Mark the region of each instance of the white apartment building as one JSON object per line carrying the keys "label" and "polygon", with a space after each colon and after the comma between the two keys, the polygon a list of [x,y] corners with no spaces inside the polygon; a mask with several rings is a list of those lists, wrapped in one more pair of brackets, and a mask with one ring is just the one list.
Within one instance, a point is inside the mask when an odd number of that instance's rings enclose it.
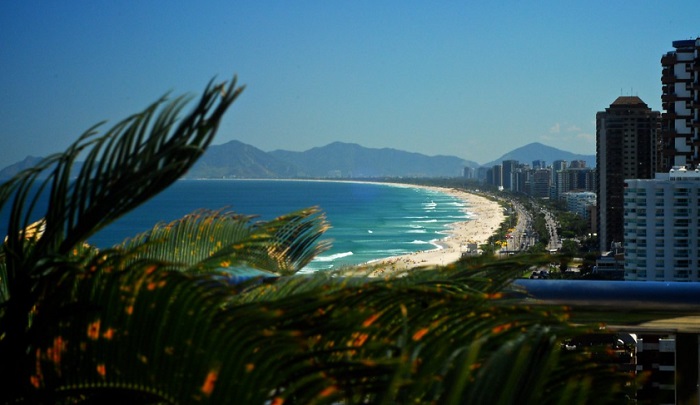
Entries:
{"label": "white apartment building", "polygon": [[699,215],[700,205],[700,169],[688,170],[683,166],[674,166],[669,173],[658,173],[655,179],[625,179],[624,209],[625,280],[638,281],[700,281],[699,267],[700,237]]}
{"label": "white apartment building", "polygon": [[588,221],[590,212],[589,208],[591,205],[595,206],[597,202],[597,196],[595,192],[589,191],[583,191],[581,192],[566,192],[562,194],[560,198],[564,200],[567,206],[567,211],[575,213]]}

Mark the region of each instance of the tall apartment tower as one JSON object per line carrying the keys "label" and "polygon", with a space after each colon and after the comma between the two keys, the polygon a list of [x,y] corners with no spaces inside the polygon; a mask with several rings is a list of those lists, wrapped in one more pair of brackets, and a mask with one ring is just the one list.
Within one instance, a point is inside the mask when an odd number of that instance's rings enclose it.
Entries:
{"label": "tall apartment tower", "polygon": [[497,187],[503,187],[503,169],[502,165],[496,165],[492,166],[492,172],[490,184],[491,184]]}
{"label": "tall apartment tower", "polygon": [[689,170],[682,166],[672,168],[667,174],[657,173],[655,179],[628,179],[624,193],[625,203],[625,267],[625,280],[640,281],[700,281],[700,229],[697,225],[700,218],[700,169]]}
{"label": "tall apartment tower", "polygon": [[693,40],[674,41],[672,45],[676,49],[667,53],[661,58],[662,72],[662,107],[664,111],[661,117],[660,133],[659,162],[658,172],[667,172],[674,166],[685,166],[690,169],[695,169],[700,163],[700,38]]}
{"label": "tall apartment tower", "polygon": [[518,160],[502,160],[502,166],[503,186],[505,190],[517,191],[515,186],[517,182],[515,180],[515,176],[516,170],[519,164]]}
{"label": "tall apartment tower", "polygon": [[597,201],[599,250],[604,251],[611,250],[612,243],[623,243],[623,196],[625,179],[653,179],[656,166],[656,153],[657,131],[660,113],[651,110],[638,96],[620,96],[605,111],[596,113],[596,123]]}

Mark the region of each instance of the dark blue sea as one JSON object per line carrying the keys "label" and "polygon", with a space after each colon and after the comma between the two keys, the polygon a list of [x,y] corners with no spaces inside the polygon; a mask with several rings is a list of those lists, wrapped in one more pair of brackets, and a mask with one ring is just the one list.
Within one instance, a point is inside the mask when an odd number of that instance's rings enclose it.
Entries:
{"label": "dark blue sea", "polygon": [[364,263],[382,258],[419,251],[439,248],[435,241],[446,236],[449,224],[469,219],[463,201],[449,195],[420,188],[402,187],[372,183],[310,181],[255,180],[181,180],[148,202],[91,238],[89,242],[100,247],[108,247],[149,229],[158,222],[169,222],[201,208],[222,209],[248,215],[255,215],[264,221],[305,207],[318,206],[325,213],[331,226],[322,239],[331,239],[332,248],[315,259],[304,271],[314,271]]}

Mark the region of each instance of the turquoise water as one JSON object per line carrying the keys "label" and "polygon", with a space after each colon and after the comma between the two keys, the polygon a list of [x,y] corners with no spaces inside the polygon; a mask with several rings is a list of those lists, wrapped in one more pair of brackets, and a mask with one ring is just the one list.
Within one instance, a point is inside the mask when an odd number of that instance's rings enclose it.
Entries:
{"label": "turquoise water", "polygon": [[436,240],[445,238],[449,224],[468,219],[465,205],[461,200],[446,194],[418,188],[396,187],[383,184],[311,181],[219,180],[183,180],[177,182],[156,197],[91,238],[89,242],[100,247],[108,247],[149,229],[159,221],[172,221],[201,208],[224,209],[247,215],[257,215],[262,219],[268,219],[306,207],[318,206],[325,212],[331,228],[323,237],[332,241],[332,248],[319,256],[307,267],[306,271],[322,270],[363,263],[382,258],[437,248]]}

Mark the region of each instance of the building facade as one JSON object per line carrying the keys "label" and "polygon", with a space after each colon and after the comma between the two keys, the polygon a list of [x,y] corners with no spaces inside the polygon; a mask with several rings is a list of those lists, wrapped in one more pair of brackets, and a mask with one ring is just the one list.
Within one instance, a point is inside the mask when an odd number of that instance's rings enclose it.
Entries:
{"label": "building facade", "polygon": [[624,216],[625,280],[646,281],[700,281],[699,265],[700,261],[700,228],[698,224],[700,205],[700,169],[688,170],[684,167],[675,167],[667,174],[657,174],[656,179],[627,179],[624,194]]}
{"label": "building facade", "polygon": [[575,191],[587,191],[596,192],[597,188],[596,187],[597,176],[596,169],[590,168],[569,168],[555,173],[555,181],[553,189],[554,191],[552,197],[558,200],[565,193]]}
{"label": "building facade", "polygon": [[566,192],[561,195],[561,199],[566,203],[567,211],[575,213],[590,222],[590,206],[595,206],[597,198],[595,192],[589,191],[580,191],[578,192]]}
{"label": "building facade", "polygon": [[503,188],[503,169],[502,165],[494,165],[491,169],[488,183],[499,188]]}
{"label": "building facade", "polygon": [[551,168],[543,168],[541,169],[533,169],[528,171],[527,190],[527,194],[532,197],[539,198],[549,198],[551,182]]}
{"label": "building facade", "polygon": [[662,73],[662,106],[663,112],[660,122],[659,152],[659,172],[668,172],[672,166],[685,166],[692,169],[696,168],[700,162],[700,38],[693,40],[674,41],[672,45],[676,49],[667,53],[661,57]]}
{"label": "building facade", "polygon": [[516,172],[517,167],[518,169],[519,163],[517,160],[502,160],[502,183],[504,190],[517,191],[517,180],[515,180]]}
{"label": "building facade", "polygon": [[648,179],[653,178],[656,166],[656,153],[657,131],[660,113],[651,110],[638,96],[620,96],[605,111],[596,113],[596,146],[597,174],[598,228],[599,250],[608,251],[612,243],[623,243],[623,196],[625,179]]}

